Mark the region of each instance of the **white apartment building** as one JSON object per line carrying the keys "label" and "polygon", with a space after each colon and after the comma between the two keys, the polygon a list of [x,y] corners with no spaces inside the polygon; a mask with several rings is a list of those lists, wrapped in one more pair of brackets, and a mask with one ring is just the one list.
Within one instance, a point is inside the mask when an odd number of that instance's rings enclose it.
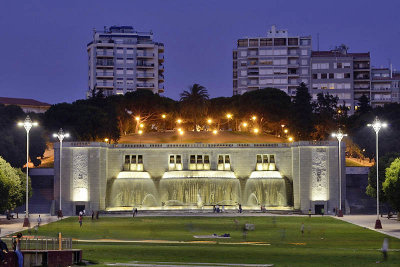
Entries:
{"label": "white apartment building", "polygon": [[137,32],[130,26],[113,26],[109,28],[105,27],[103,32],[94,30],[93,39],[87,46],[89,68],[87,97],[91,96],[94,90],[102,90],[104,95],[107,96],[118,94],[123,94],[134,91],[138,89],[145,89],[150,90],[154,93],[160,93],[164,92],[164,44],[153,41],[153,32]]}
{"label": "white apartment building", "polygon": [[399,85],[400,81],[400,73],[396,72],[393,72],[392,68],[371,68],[371,103],[372,107],[382,106],[386,104],[393,103],[400,103]]}
{"label": "white apartment building", "polygon": [[233,95],[242,94],[249,91],[270,87],[277,88],[285,92],[291,96],[295,95],[297,86],[302,82],[309,86],[310,82],[311,36],[289,36],[288,30],[282,30],[272,26],[265,37],[244,38],[237,40],[237,48],[233,50]]}

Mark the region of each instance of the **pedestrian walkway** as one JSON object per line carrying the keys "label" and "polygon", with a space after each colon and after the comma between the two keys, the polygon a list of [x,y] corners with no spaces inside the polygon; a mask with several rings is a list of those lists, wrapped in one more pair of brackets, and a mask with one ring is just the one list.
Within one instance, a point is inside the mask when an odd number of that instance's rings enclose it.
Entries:
{"label": "pedestrian walkway", "polygon": [[397,218],[388,219],[387,217],[380,217],[380,218],[382,225],[382,229],[374,229],[377,216],[375,215],[345,215],[342,217],[333,217],[359,226],[365,227],[372,230],[386,234],[390,236],[395,237],[400,239],[400,221],[397,221]]}
{"label": "pedestrian walkway", "polygon": [[[23,215],[20,215],[19,218],[8,220],[7,220],[5,216],[0,216],[0,237],[3,237],[9,235],[13,233],[22,231],[28,229],[25,227],[23,227],[23,223],[24,219]],[[51,216],[48,214],[41,214],[41,225],[44,225],[52,222],[57,221],[57,216]],[[37,224],[38,214],[32,214],[31,213],[30,218],[31,227],[33,227]]]}
{"label": "pedestrian walkway", "polygon": [[125,266],[146,267],[150,266],[155,267],[175,267],[180,266],[180,267],[184,266],[197,267],[214,267],[218,266],[223,267],[231,266],[250,267],[264,267],[275,266],[272,264],[244,264],[222,263],[191,263],[169,262],[146,262],[134,261],[136,262],[126,263],[110,263],[105,265],[110,266]]}

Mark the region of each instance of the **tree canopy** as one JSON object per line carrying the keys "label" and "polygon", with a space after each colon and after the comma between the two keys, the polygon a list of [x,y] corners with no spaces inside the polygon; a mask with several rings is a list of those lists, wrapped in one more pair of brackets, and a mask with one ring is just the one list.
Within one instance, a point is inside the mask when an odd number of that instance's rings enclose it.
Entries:
{"label": "tree canopy", "polygon": [[400,158],[396,158],[390,165],[390,167],[386,169],[386,179],[384,183],[383,184],[383,190],[388,200],[391,205],[396,211],[400,212],[400,162]]}
{"label": "tree canopy", "polygon": [[[25,203],[26,195],[26,178],[24,173],[20,169],[11,167],[12,166],[1,157],[0,156],[0,212],[4,212],[6,210],[12,210],[18,206],[20,206]],[[30,196],[33,194],[29,187]]]}

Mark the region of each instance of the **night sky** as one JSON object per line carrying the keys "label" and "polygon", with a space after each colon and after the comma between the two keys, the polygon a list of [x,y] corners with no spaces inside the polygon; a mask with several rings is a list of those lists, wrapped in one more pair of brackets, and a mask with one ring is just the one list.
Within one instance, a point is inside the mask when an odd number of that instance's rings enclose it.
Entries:
{"label": "night sky", "polygon": [[0,76],[0,96],[11,97],[32,98],[49,103],[68,102],[84,98],[88,85],[86,44],[91,41],[93,28],[102,30],[103,26],[122,25],[130,25],[139,31],[153,31],[155,40],[165,44],[165,95],[178,100],[180,92],[187,89],[192,83],[198,83],[206,87],[212,97],[232,95],[232,51],[238,38],[264,36],[273,23],[279,28],[289,29],[289,34],[298,35],[311,35],[313,39],[313,50],[317,50],[317,33],[319,33],[319,50],[326,50],[343,43],[350,47],[350,52],[371,52],[372,64],[377,67],[388,66],[390,60],[400,70],[400,1],[371,0],[343,1],[286,1],[282,0],[244,1],[212,1],[198,0],[170,1],[166,0],[154,1],[116,1],[76,1],[72,0],[64,1],[45,0],[35,1],[0,0],[0,41],[1,53]]}

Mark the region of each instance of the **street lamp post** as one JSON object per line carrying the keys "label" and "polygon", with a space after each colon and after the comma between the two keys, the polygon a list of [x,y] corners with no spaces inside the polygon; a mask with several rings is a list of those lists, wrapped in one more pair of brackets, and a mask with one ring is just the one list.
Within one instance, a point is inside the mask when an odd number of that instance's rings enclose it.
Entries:
{"label": "street lamp post", "polygon": [[[60,163],[59,172],[59,208],[58,217],[62,218],[63,217],[62,210],[62,182],[61,184],[62,178],[61,180],[62,174],[62,143],[64,138],[68,138],[69,137],[69,133],[64,133],[63,129],[61,127],[58,132],[59,133],[54,133],[53,136],[54,138],[58,138],[60,143],[60,154],[59,165]],[[109,140],[106,137],[107,141]]]}
{"label": "street lamp post", "polygon": [[379,172],[378,165],[379,160],[378,153],[378,135],[381,128],[383,128],[387,127],[387,124],[383,122],[380,121],[378,117],[376,117],[373,123],[366,126],[371,127],[372,127],[376,134],[376,167],[377,181],[376,185],[377,193],[377,219],[375,223],[375,229],[382,229],[381,220],[380,222],[379,215]]}
{"label": "street lamp post", "polygon": [[37,126],[38,126],[38,122],[32,122],[32,121],[28,115],[24,121],[25,122],[20,122],[19,121],[18,126],[23,126],[25,129],[27,133],[27,145],[26,156],[27,160],[26,167],[26,207],[25,216],[24,220],[23,227],[30,227],[29,216],[29,202],[28,204],[29,198],[29,186],[28,188],[29,180],[29,173],[28,175],[29,169],[29,132],[32,127]]}
{"label": "street lamp post", "polygon": [[339,206],[338,217],[343,217],[342,206],[342,177],[341,158],[341,141],[343,138],[344,137],[348,135],[346,133],[345,135],[339,127],[339,129],[337,133],[332,133],[332,137],[336,137],[338,141],[338,145],[339,161]]}

